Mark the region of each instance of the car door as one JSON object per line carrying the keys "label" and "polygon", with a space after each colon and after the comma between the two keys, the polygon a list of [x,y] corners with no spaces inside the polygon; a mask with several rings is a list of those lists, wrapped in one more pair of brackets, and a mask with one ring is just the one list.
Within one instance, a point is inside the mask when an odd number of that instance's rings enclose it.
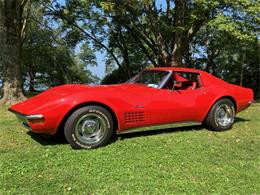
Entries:
{"label": "car door", "polygon": [[162,124],[178,122],[202,122],[205,111],[205,107],[203,102],[207,101],[207,95],[205,90],[198,81],[197,87],[193,89],[189,88],[183,89],[157,89],[157,92],[153,94],[149,107],[151,115],[151,124]]}
{"label": "car door", "polygon": [[127,86],[125,86],[125,91],[123,90],[120,94],[124,94],[124,98],[120,98],[120,101],[115,97],[116,102],[115,103],[118,107],[117,111],[117,115],[120,121],[120,125],[121,125],[120,129],[128,129],[140,126],[145,126],[150,125],[151,121],[150,117],[151,115],[148,109],[150,103],[154,93],[158,91],[154,88],[148,87],[145,85],[131,84]]}

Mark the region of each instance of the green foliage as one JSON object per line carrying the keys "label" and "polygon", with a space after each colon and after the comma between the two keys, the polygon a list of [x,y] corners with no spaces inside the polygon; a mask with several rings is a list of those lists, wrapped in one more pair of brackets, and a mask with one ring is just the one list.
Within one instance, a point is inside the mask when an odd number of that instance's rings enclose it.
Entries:
{"label": "green foliage", "polygon": [[101,84],[114,84],[123,83],[127,81],[128,80],[130,79],[126,76],[127,74],[127,73],[121,69],[116,69],[112,71],[108,74],[102,79]]}
{"label": "green foliage", "polygon": [[36,135],[30,136],[23,127],[18,124],[14,115],[7,112],[5,107],[0,109],[0,186],[0,194],[106,194],[237,194],[258,194],[260,190],[259,182],[260,178],[259,167],[260,158],[259,154],[260,146],[260,115],[254,114],[260,112],[260,104],[254,104],[247,110],[238,114],[233,130],[222,132],[212,132],[202,128],[190,127],[125,135],[121,135],[118,140],[105,147],[94,150],[73,150],[67,143],[60,140],[46,140]]}
{"label": "green foliage", "polygon": [[96,66],[97,64],[96,60],[96,56],[94,54],[95,51],[92,49],[91,48],[88,43],[84,42],[86,43],[83,43],[80,49],[80,51],[77,57],[78,57],[85,66]]}
{"label": "green foliage", "polygon": [[33,18],[28,27],[27,32],[27,36],[24,42],[23,49],[23,72],[25,83],[32,92],[36,89],[41,90],[53,86],[69,83],[90,83],[96,81],[96,80],[87,69],[87,66],[91,66],[96,65],[94,51],[89,49],[88,44],[83,44],[81,52],[75,55],[73,50],[79,41],[79,34],[75,31],[65,31],[61,28],[53,28],[48,27],[50,21],[43,18],[44,10],[34,7]]}
{"label": "green foliage", "polygon": [[192,43],[192,48],[194,56],[191,62],[187,62],[193,67],[205,70],[212,73],[217,76],[231,83],[240,85],[254,89],[255,94],[255,98],[260,97],[260,74],[259,59],[258,55],[259,51],[259,40],[255,39],[240,39],[236,38],[231,34],[227,34],[227,33],[213,27],[208,27],[202,29],[196,38]]}
{"label": "green foliage", "polygon": [[221,1],[212,0],[208,1],[204,0],[184,1],[166,1],[166,5],[163,7],[158,6],[160,1],[142,1],[134,0],[132,1],[102,1],[100,5],[107,15],[105,16],[113,18],[112,26],[120,25],[126,32],[134,37],[133,42],[138,46],[143,45],[142,51],[151,62],[156,65],[173,65],[171,61],[178,57],[182,58],[188,47],[193,39],[196,38],[198,31],[203,27],[209,26],[213,27],[221,32],[227,33],[237,40],[255,40],[259,22],[259,12],[260,6],[258,0],[257,2],[249,0],[237,1]]}
{"label": "green foliage", "polygon": [[[132,0],[126,1],[104,0],[100,1],[94,0],[89,1],[79,0],[60,1],[56,0],[52,1],[41,0],[32,2],[31,12],[23,50],[23,77],[30,90],[44,86],[52,86],[69,82],[97,82],[96,78],[91,75],[87,68],[96,65],[96,51],[105,53],[106,73],[107,75],[102,83],[117,83],[127,80],[149,64],[156,66],[183,66],[201,68],[227,80],[237,84],[242,80],[242,85],[254,88],[256,94],[260,95],[259,82],[259,44],[260,2],[253,0],[226,0],[222,1],[212,0],[194,0],[190,1],[174,0],[167,0],[163,2],[156,0]],[[240,79],[242,70],[244,79]],[[2,69],[0,63],[0,80]]]}

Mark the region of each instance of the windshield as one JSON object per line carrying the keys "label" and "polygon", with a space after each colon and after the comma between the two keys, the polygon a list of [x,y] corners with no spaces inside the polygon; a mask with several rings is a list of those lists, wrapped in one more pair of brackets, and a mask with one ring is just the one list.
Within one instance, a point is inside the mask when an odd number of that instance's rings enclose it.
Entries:
{"label": "windshield", "polygon": [[161,87],[167,78],[167,77],[170,73],[168,71],[152,70],[145,70],[143,71],[128,81],[128,83],[139,83],[147,85],[149,87],[157,88],[161,88]]}

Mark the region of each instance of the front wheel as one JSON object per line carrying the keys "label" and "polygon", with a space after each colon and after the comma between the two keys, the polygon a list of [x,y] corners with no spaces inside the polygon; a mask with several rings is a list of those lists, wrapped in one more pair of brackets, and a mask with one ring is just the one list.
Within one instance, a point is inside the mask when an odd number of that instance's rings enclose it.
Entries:
{"label": "front wheel", "polygon": [[234,104],[231,100],[227,99],[222,99],[218,101],[213,105],[206,118],[205,123],[208,128],[212,130],[218,131],[222,131],[227,130],[231,128],[234,122],[235,114],[235,109]]}
{"label": "front wheel", "polygon": [[105,108],[98,106],[87,106],[79,109],[74,112],[68,119],[65,124],[65,128],[64,130],[65,136],[67,140],[73,148],[77,149],[84,148],[95,148],[100,147],[106,145],[109,141],[112,135],[113,131],[113,121],[111,116],[109,112]]}

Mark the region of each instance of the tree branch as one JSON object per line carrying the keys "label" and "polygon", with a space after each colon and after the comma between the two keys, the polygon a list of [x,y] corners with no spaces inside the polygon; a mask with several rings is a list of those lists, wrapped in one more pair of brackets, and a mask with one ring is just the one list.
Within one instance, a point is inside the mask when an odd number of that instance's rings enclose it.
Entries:
{"label": "tree branch", "polygon": [[22,6],[25,7],[26,2],[27,4],[26,16],[23,17],[22,22],[21,35],[20,33],[21,38],[21,42],[23,42],[25,38],[26,34],[26,30],[29,17],[30,17],[31,11],[31,0],[24,0],[25,4]]}
{"label": "tree branch", "polygon": [[167,4],[166,9],[166,15],[169,19],[170,7],[170,0],[166,0],[166,6]]}
{"label": "tree branch", "polygon": [[121,64],[120,63],[115,55],[111,49],[106,46],[106,45],[101,42],[95,37],[91,35],[91,34],[87,32],[75,23],[71,24],[75,27],[85,35],[89,38],[93,40],[95,42],[100,46],[106,50],[107,50],[107,51],[113,58],[118,66],[118,67],[122,68]]}
{"label": "tree branch", "polygon": [[94,36],[87,32],[82,28],[75,22],[72,22],[67,19],[61,12],[52,7],[46,6],[48,5],[42,5],[47,9],[55,16],[59,18],[64,22],[73,26],[79,30],[81,32],[87,37],[94,41],[97,44],[101,47],[105,49],[112,57],[115,61],[118,66],[118,67],[122,68],[122,67],[119,61],[113,52],[113,51],[100,41]]}
{"label": "tree branch", "polygon": [[149,52],[146,47],[142,43],[137,40],[139,40],[136,34],[133,34],[133,36],[136,42],[142,50],[147,57],[151,62],[153,64],[156,66],[158,66],[158,64],[157,63],[149,53]]}

